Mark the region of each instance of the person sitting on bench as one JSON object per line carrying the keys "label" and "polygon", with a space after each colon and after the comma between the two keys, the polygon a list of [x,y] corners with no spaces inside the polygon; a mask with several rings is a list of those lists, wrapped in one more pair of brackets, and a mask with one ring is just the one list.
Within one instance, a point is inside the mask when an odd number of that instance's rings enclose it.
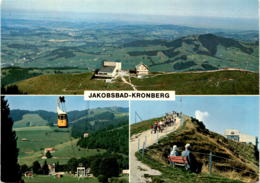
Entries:
{"label": "person sitting on bench", "polygon": [[173,145],[172,151],[170,152],[170,156],[179,156],[179,153],[177,152],[178,148],[177,150],[177,145]]}
{"label": "person sitting on bench", "polygon": [[190,156],[189,158],[190,154],[190,149],[189,151],[190,147],[190,144],[186,144],[185,146],[185,150],[183,152],[182,150],[181,156],[186,157],[188,157],[189,160]]}
{"label": "person sitting on bench", "polygon": [[190,144],[186,144],[185,146],[185,150],[181,153],[181,156],[186,157],[187,157],[188,162],[190,166],[190,169],[192,172],[199,173],[200,169],[199,171],[199,166],[198,166],[199,164],[195,158],[195,156],[191,153],[190,148],[191,147]]}

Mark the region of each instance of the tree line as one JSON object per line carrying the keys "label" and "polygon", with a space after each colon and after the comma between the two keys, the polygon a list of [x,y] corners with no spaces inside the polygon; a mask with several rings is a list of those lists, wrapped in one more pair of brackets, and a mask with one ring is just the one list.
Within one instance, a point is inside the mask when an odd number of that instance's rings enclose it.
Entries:
{"label": "tree line", "polygon": [[[105,152],[105,153],[95,155],[87,157],[82,157],[78,159],[76,158],[70,158],[66,164],[61,164],[58,162],[54,163],[55,168],[55,172],[69,172],[74,175],[77,171],[77,167],[81,166],[86,168],[90,168],[90,173],[91,173],[96,177],[98,178],[100,182],[107,182],[108,178],[115,177],[119,177],[123,169],[129,169],[128,156],[122,155],[123,154]],[[48,175],[50,171],[48,167],[48,166],[46,159],[42,165],[37,161],[34,161],[32,165],[33,166],[28,167],[27,165],[22,165],[20,169],[20,173],[23,174],[28,171],[32,171],[35,174],[44,175]]]}

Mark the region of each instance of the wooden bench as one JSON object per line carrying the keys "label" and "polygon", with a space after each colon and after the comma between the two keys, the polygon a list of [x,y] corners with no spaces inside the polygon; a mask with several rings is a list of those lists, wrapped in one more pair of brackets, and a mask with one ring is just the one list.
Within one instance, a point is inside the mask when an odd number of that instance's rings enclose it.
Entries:
{"label": "wooden bench", "polygon": [[177,165],[180,166],[184,166],[187,171],[190,167],[187,157],[179,156],[168,156],[168,159],[171,165],[173,166]]}

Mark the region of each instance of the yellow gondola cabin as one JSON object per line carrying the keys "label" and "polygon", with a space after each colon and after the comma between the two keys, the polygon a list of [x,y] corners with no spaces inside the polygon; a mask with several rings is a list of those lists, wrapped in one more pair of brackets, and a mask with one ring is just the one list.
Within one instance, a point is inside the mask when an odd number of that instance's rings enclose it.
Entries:
{"label": "yellow gondola cabin", "polygon": [[58,114],[58,123],[57,123],[59,128],[67,128],[68,126],[68,120],[66,112],[65,114]]}
{"label": "yellow gondola cabin", "polygon": [[67,128],[68,126],[68,118],[65,107],[65,97],[61,96],[63,97],[59,97],[57,103],[57,109],[58,117],[57,126],[60,128]]}

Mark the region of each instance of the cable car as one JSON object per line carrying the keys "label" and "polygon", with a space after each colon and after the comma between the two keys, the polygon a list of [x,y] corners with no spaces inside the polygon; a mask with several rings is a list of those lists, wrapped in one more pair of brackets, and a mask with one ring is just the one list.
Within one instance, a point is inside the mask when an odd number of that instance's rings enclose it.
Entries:
{"label": "cable car", "polygon": [[60,128],[67,128],[68,126],[68,118],[65,107],[65,98],[66,97],[62,96],[58,98],[57,103],[57,111],[58,117],[57,126]]}

